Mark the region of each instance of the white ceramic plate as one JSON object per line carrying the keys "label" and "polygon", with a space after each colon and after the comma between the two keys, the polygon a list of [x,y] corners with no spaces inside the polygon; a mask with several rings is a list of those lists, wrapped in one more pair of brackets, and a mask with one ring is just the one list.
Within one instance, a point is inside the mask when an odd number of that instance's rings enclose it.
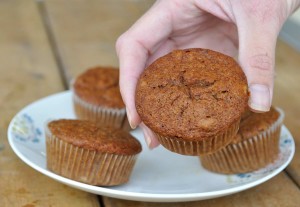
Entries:
{"label": "white ceramic plate", "polygon": [[179,155],[168,151],[161,146],[153,150],[149,150],[144,143],[142,134],[139,129],[132,131],[133,135],[140,140],[143,145],[143,150],[138,159],[130,180],[127,184],[121,186],[111,187],[99,187],[86,184],[62,177],[50,171],[46,167],[45,140],[43,126],[46,121],[50,119],[67,118],[75,118],[72,105],[71,92],[67,91],[49,96],[33,103],[29,105],[19,112],[12,120],[8,129],[8,137],[11,147],[21,160],[36,170],[60,182],[79,189],[93,193],[106,196],[124,199],[141,201],[162,202],[169,202],[188,201],[208,199],[222,196],[238,192],[260,184],[270,179],[282,171],[289,163],[294,155],[295,147],[293,138],[287,128],[283,126],[280,141],[280,157],[276,162],[264,168],[254,172],[242,174],[227,175],[223,175],[212,173],[202,168],[197,157],[185,156]]}

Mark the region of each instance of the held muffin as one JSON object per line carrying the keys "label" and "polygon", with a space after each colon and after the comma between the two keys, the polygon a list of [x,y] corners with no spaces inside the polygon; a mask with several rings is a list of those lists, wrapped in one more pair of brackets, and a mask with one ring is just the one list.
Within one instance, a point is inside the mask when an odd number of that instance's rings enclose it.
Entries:
{"label": "held muffin", "polygon": [[84,120],[72,120],[63,119],[52,121],[46,124],[45,130],[46,134],[47,165],[48,169],[60,175],[77,181],[93,185],[109,186],[118,185],[128,182],[138,154],[141,151],[141,146],[138,140],[131,136],[129,133],[119,129],[107,128],[98,127],[95,123]]}
{"label": "held muffin", "polygon": [[158,59],[147,68],[141,75],[137,85],[136,94],[136,107],[141,119],[151,130],[157,134],[159,142],[166,148],[174,152],[186,155],[200,155],[214,152],[229,144],[237,133],[241,116],[247,106],[248,96],[247,83],[245,75],[242,70],[233,58],[211,50],[198,48],[200,49],[194,49],[176,50]]}
{"label": "held muffin", "polygon": [[224,148],[214,153],[206,155],[200,156],[202,166],[207,169],[214,172],[227,174],[242,173],[253,171],[263,167],[275,161],[279,154],[279,146],[280,132],[284,116],[282,110],[276,109],[272,107],[270,111],[265,113],[255,113],[251,112],[251,114],[241,121],[238,133],[233,142]]}
{"label": "held muffin", "polygon": [[119,88],[119,70],[115,68],[109,67],[95,67],[90,69],[89,69],[76,78],[72,86],[74,107],[77,118],[81,119],[94,121],[103,126],[107,126],[117,128],[122,128],[126,130],[131,130],[127,120],[125,106],[122,100]]}

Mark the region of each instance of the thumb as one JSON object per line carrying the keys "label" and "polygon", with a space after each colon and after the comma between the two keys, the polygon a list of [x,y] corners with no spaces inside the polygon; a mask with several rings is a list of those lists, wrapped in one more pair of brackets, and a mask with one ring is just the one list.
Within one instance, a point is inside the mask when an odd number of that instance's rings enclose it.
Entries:
{"label": "thumb", "polygon": [[253,40],[248,39],[245,48],[240,48],[239,55],[239,61],[246,75],[249,87],[250,95],[248,104],[251,109],[255,111],[262,112],[269,111],[272,101],[273,94],[274,76],[274,67],[275,51],[274,53],[276,43],[272,41],[264,42]]}
{"label": "thumb", "polygon": [[269,111],[272,103],[274,79],[275,54],[275,50],[277,38],[279,31],[278,27],[274,26],[274,21],[271,25],[270,22],[263,23],[256,19],[247,18],[242,20],[238,23],[239,41],[239,60],[240,64],[244,71],[246,75],[249,87],[250,95],[248,104],[250,108],[254,111],[259,112],[264,112]]}

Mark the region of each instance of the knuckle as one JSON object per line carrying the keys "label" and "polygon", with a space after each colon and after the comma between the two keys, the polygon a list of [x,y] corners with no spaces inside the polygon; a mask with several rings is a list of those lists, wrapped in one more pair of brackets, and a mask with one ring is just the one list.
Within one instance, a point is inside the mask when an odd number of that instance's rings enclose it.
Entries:
{"label": "knuckle", "polygon": [[250,56],[249,64],[250,62],[250,67],[255,70],[269,72],[273,70],[273,66],[274,64],[272,58],[267,54],[257,54],[259,55],[255,55],[251,57]]}
{"label": "knuckle", "polygon": [[115,47],[117,52],[119,53],[120,50],[124,42],[126,42],[126,35],[125,34],[121,34],[123,35],[119,36],[116,42]]}
{"label": "knuckle", "polygon": [[268,0],[260,1],[262,0],[250,0],[245,4],[246,10],[246,12],[252,16],[252,17],[260,22],[265,22],[267,23],[276,21],[277,23],[282,22],[285,16],[284,14],[286,9],[285,10],[286,5],[284,5],[284,3],[280,1]]}

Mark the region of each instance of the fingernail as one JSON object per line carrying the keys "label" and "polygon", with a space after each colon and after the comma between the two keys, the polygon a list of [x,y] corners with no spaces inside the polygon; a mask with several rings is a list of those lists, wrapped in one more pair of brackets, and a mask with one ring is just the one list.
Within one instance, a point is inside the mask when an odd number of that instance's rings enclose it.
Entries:
{"label": "fingernail", "polygon": [[135,124],[134,124],[132,119],[131,114],[127,108],[126,109],[126,113],[129,124],[132,129],[134,129],[138,126]]}
{"label": "fingernail", "polygon": [[141,129],[143,130],[144,138],[149,149],[153,149],[152,143],[151,132],[149,132],[149,130],[143,123],[141,124],[140,125]]}
{"label": "fingernail", "polygon": [[151,144],[152,140],[146,131],[147,130],[143,130],[145,140],[149,149],[152,149]]}
{"label": "fingernail", "polygon": [[270,110],[271,103],[270,102],[270,92],[269,88],[265,85],[259,84],[251,84],[249,88],[250,92],[250,98],[248,104],[250,107],[252,109],[259,112],[265,112]]}

